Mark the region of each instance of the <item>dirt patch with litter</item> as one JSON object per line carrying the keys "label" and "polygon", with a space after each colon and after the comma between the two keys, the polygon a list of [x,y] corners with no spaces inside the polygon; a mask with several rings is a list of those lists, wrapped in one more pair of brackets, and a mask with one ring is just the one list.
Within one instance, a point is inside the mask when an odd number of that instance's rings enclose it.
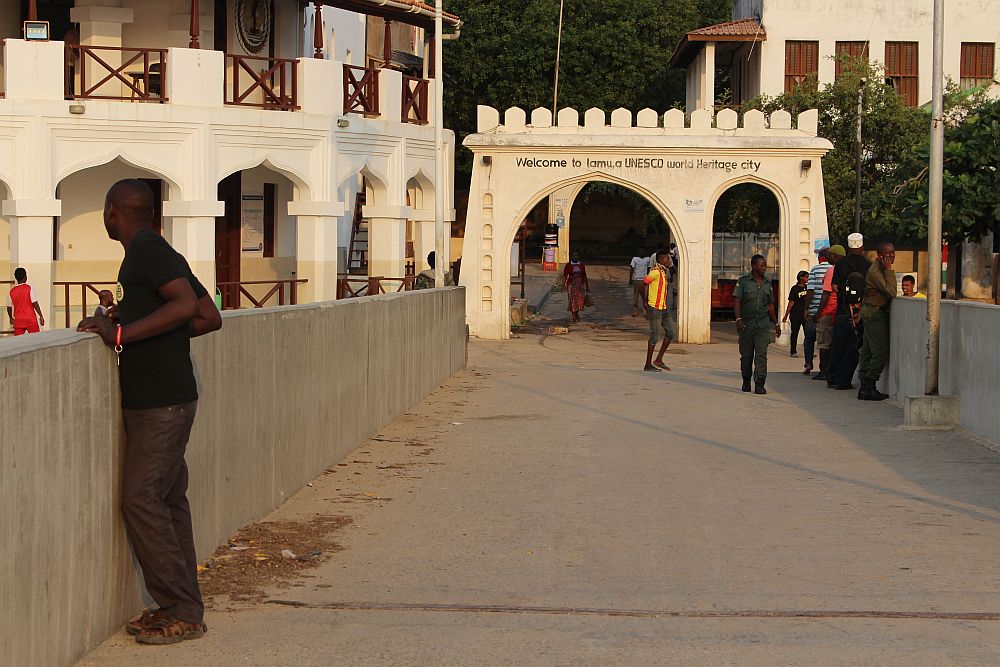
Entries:
{"label": "dirt patch with litter", "polygon": [[225,544],[219,547],[207,562],[199,568],[199,583],[208,608],[230,601],[238,603],[254,603],[262,601],[266,596],[265,590],[288,584],[299,577],[308,577],[307,571],[325,561],[342,548],[333,538],[336,532],[353,523],[348,516],[335,515],[331,516],[317,516],[307,521],[273,521],[250,524],[239,531]]}

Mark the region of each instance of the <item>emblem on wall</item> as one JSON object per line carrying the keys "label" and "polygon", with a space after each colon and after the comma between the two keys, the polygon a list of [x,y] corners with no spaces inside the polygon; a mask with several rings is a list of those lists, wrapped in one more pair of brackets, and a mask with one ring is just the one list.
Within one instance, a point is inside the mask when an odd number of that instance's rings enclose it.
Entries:
{"label": "emblem on wall", "polygon": [[240,43],[247,54],[259,54],[268,42],[271,36],[272,16],[272,0],[236,0],[235,7],[235,16],[236,32]]}

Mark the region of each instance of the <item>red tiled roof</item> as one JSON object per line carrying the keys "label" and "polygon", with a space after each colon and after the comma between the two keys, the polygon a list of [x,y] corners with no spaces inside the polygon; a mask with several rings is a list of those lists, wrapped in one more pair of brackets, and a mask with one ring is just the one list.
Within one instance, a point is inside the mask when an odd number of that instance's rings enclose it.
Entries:
{"label": "red tiled roof", "polygon": [[678,67],[684,67],[692,61],[702,47],[700,43],[709,42],[749,42],[766,41],[766,33],[763,27],[756,18],[748,18],[709,26],[689,32],[684,36],[670,59],[671,66]]}
{"label": "red tiled roof", "polygon": [[711,41],[704,39],[709,37],[716,38],[723,38],[728,37],[756,39],[758,41],[766,41],[766,33],[757,18],[748,18],[705,27],[687,33],[687,40],[692,41]]}

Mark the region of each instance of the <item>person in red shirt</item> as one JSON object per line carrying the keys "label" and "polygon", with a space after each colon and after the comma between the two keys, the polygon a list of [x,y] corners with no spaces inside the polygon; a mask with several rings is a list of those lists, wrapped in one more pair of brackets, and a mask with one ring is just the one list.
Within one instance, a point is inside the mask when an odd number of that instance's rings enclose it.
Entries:
{"label": "person in red shirt", "polygon": [[18,267],[13,274],[17,283],[10,291],[7,300],[7,311],[15,336],[31,333],[38,333],[45,322],[44,318],[33,289],[27,282],[27,273],[24,268]]}

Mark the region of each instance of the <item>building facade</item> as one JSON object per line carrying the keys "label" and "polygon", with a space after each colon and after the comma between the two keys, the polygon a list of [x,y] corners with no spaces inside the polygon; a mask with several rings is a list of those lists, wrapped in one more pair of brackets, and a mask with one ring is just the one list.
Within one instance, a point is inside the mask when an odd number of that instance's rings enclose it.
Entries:
{"label": "building facade", "polygon": [[[832,83],[840,72],[835,56],[843,54],[870,59],[884,65],[887,81],[913,106],[928,104],[931,96],[933,0],[741,0],[735,0],[731,22],[695,30],[684,37],[673,56],[672,63],[688,70],[687,111],[721,105],[741,104],[761,94],[775,96],[801,85]],[[946,76],[964,87],[993,84],[1000,38],[1000,20],[994,0],[951,0],[946,4],[944,65]],[[731,96],[722,100],[716,80],[719,69],[730,72]]]}
{"label": "building facade", "polygon": [[[433,9],[417,0],[328,0],[324,2],[217,0],[37,0],[19,11],[0,10],[0,36],[4,37],[0,86],[0,280],[24,265],[52,324],[62,326],[70,320],[67,301],[77,304],[93,285],[115,282],[123,249],[108,239],[101,220],[106,189],[120,178],[146,178],[158,200],[155,225],[188,259],[202,283],[222,294],[227,306],[334,299],[347,271],[399,279],[423,268],[421,260],[407,269],[407,254],[422,258],[433,246],[434,190],[444,188],[447,212],[453,208],[453,134],[446,132],[446,183],[434,183],[433,70],[429,67]],[[21,19],[48,20],[51,41],[21,40]],[[447,15],[446,32],[460,27],[458,17]],[[352,239],[357,259],[351,267]]]}

